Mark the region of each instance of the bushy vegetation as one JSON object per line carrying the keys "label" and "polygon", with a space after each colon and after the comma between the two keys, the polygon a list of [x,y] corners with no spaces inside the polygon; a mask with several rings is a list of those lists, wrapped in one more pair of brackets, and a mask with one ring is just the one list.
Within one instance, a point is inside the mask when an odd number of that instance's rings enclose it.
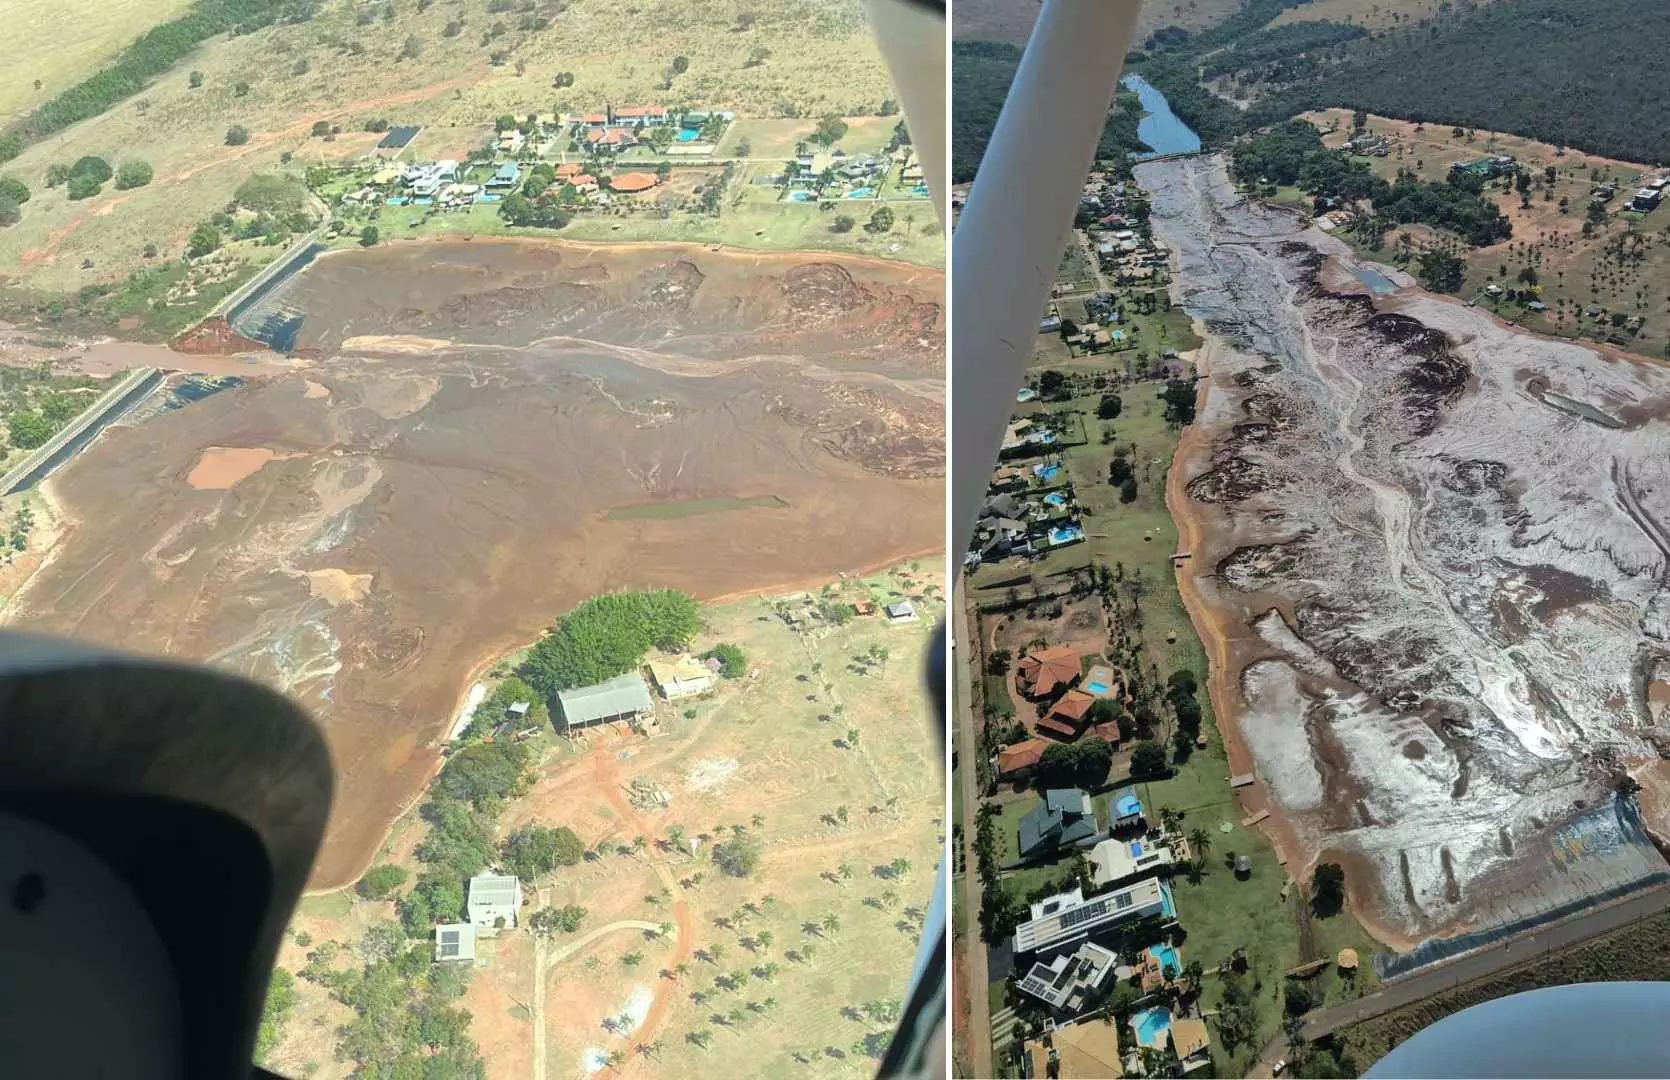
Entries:
{"label": "bushy vegetation", "polygon": [[353,1010],[355,1018],[339,1030],[338,1055],[356,1065],[354,1076],[371,1077],[465,1078],[481,1076],[483,1066],[478,1047],[468,1034],[471,1014],[455,1004],[467,988],[467,974],[452,966],[432,964],[429,941],[407,941],[392,924],[380,924],[368,930],[359,950],[362,965],[341,971],[314,961],[327,953],[334,959],[335,949],[316,949],[302,975],[322,981],[335,999]]}
{"label": "bushy vegetation", "polygon": [[153,178],[153,167],[147,162],[140,159],[130,159],[122,163],[116,173],[116,186],[120,191],[149,185]]}
{"label": "bushy vegetation", "polygon": [[720,643],[703,655],[703,659],[715,659],[719,661],[721,676],[731,679],[739,678],[746,674],[747,666],[746,656],[740,647],[729,643]]}
{"label": "bushy vegetation", "polygon": [[30,190],[24,182],[14,177],[5,176],[0,178],[0,198],[6,198],[19,205],[27,202],[31,196]]}
{"label": "bushy vegetation", "polygon": [[[1452,124],[1511,132],[1557,145],[1636,161],[1670,163],[1670,128],[1662,121],[1663,87],[1670,76],[1670,56],[1662,46],[1670,37],[1670,5],[1641,3],[1636,0],[1516,0],[1512,3],[1479,5],[1448,18],[1383,33],[1348,46],[1346,58],[1320,78],[1300,82],[1248,110],[1249,123],[1263,124],[1316,106],[1344,106],[1426,123]],[[1579,61],[1585,57],[1605,57],[1603,63]]]}
{"label": "bushy vegetation", "polygon": [[740,878],[750,877],[758,870],[761,854],[760,844],[750,834],[743,833],[733,836],[730,840],[714,844],[712,851],[713,860],[727,875]]}
{"label": "bushy vegetation", "polygon": [[210,37],[229,31],[244,32],[272,23],[285,14],[299,15],[312,9],[306,0],[196,0],[189,13],[154,28],[134,41],[106,67],[53,97],[28,114],[0,145],[0,161],[17,155],[25,141],[47,136],[100,113],[135,94]]}
{"label": "bushy vegetation", "polygon": [[529,824],[521,827],[510,834],[503,846],[502,863],[506,872],[531,881],[560,867],[579,864],[586,848],[574,832],[566,827],[549,827]]}
{"label": "bushy vegetation", "polygon": [[592,598],[560,618],[554,628],[531,649],[517,673],[532,687],[548,697],[562,690],[593,684],[635,669],[652,646],[669,652],[684,648],[701,626],[699,609],[694,599],[686,593],[666,589],[640,592],[618,592]]}
{"label": "bushy vegetation", "polygon": [[358,892],[367,899],[376,900],[386,899],[397,888],[405,883],[408,877],[407,871],[398,865],[390,864],[381,864],[370,868],[358,884]]}
{"label": "bushy vegetation", "polygon": [[450,755],[435,782],[435,789],[439,795],[457,800],[490,817],[495,817],[505,802],[526,792],[526,774],[533,755],[526,745],[509,739],[470,743]]}
{"label": "bushy vegetation", "polygon": [[518,192],[506,197],[500,205],[500,215],[507,224],[518,227],[561,229],[572,221],[572,214],[555,200],[540,198],[531,198]]}
{"label": "bushy vegetation", "polygon": [[1366,199],[1371,203],[1380,233],[1396,224],[1419,223],[1453,232],[1477,247],[1496,243],[1511,237],[1511,224],[1492,201],[1482,196],[1482,179],[1454,172],[1443,182],[1423,181],[1411,172],[1402,172],[1392,184],[1374,175],[1365,163],[1352,160],[1346,152],[1326,149],[1317,130],[1305,121],[1290,121],[1239,143],[1233,151],[1232,173],[1243,183],[1291,184],[1318,198],[1333,197],[1352,203]]}
{"label": "bushy vegetation", "polygon": [[284,1021],[297,999],[293,975],[281,968],[275,968],[271,976],[259,1023],[253,1057],[255,1064],[263,1063],[267,1055],[278,1042]]}
{"label": "bushy vegetation", "polygon": [[1206,57],[1201,67],[1202,77],[1208,79],[1256,68],[1259,81],[1292,81],[1315,74],[1321,61],[1315,53],[1367,36],[1367,31],[1359,26],[1316,20],[1263,28]]}
{"label": "bushy vegetation", "polygon": [[1037,778],[1044,788],[1077,787],[1096,789],[1106,782],[1112,758],[1111,747],[1105,739],[1092,736],[1069,743],[1051,743],[1044,751],[1037,768]]}

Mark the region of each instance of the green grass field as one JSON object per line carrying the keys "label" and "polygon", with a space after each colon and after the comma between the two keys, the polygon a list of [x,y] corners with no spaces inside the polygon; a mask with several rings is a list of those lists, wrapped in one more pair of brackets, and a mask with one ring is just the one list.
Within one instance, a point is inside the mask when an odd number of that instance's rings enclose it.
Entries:
{"label": "green grass field", "polygon": [[157,24],[181,14],[192,0],[8,0],[3,9],[7,34],[6,62],[0,70],[0,123],[43,103],[116,55],[127,44]]}

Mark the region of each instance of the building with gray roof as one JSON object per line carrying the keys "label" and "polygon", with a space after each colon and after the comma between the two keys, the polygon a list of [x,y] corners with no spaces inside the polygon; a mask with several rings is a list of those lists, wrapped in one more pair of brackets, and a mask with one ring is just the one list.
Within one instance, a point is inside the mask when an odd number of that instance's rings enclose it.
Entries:
{"label": "building with gray roof", "polygon": [[653,701],[641,674],[633,671],[591,686],[558,692],[558,708],[555,722],[560,730],[569,732],[596,724],[633,719],[653,708]]}

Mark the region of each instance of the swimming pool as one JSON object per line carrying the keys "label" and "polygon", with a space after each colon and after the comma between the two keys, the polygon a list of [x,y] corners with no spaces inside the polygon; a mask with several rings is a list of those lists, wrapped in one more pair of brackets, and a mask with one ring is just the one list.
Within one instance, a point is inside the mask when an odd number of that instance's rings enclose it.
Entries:
{"label": "swimming pool", "polygon": [[919,185],[912,188],[912,193],[919,196],[928,196],[930,193],[929,188],[925,185]]}
{"label": "swimming pool", "polygon": [[[1180,958],[1175,948],[1168,944],[1158,944],[1149,947],[1147,951],[1159,962],[1163,974],[1169,977],[1175,977],[1181,974],[1182,968]],[[1140,848],[1137,844],[1132,846],[1138,849],[1133,851],[1133,855],[1140,854]]]}
{"label": "swimming pool", "polygon": [[1088,692],[1094,695],[1104,695],[1108,693],[1110,688],[1107,684],[1099,680],[1093,680],[1086,683],[1086,688]]}
{"label": "swimming pool", "polygon": [[1067,498],[1065,494],[1060,492],[1052,492],[1044,497],[1044,502],[1052,506],[1059,507],[1065,507],[1067,504]]}
{"label": "swimming pool", "polygon": [[877,189],[870,187],[861,187],[846,194],[846,198],[853,199],[870,198],[875,195]]}
{"label": "swimming pool", "polygon": [[1076,526],[1065,526],[1051,530],[1049,537],[1051,543],[1057,545],[1069,543],[1083,538],[1083,531]]}
{"label": "swimming pool", "polygon": [[676,137],[676,141],[681,142],[690,142],[696,140],[700,135],[700,130],[686,128],[680,130]]}
{"label": "swimming pool", "polygon": [[1159,1049],[1166,1045],[1166,1036],[1172,1021],[1171,1014],[1165,1008],[1154,1007],[1135,1014],[1130,1021],[1140,1046]]}
{"label": "swimming pool", "polygon": [[1061,468],[1059,465],[1050,464],[1048,465],[1038,465],[1034,466],[1032,471],[1036,477],[1047,481],[1052,479],[1059,473]]}
{"label": "swimming pool", "polygon": [[810,192],[802,191],[796,191],[789,194],[789,200],[797,202],[811,202],[816,201],[816,195]]}

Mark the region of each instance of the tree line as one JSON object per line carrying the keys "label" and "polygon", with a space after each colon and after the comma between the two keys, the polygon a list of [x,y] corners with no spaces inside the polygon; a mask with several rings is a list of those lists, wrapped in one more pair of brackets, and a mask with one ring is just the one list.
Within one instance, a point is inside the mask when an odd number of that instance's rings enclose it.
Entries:
{"label": "tree line", "polygon": [[684,648],[701,627],[700,609],[691,595],[674,589],[611,593],[589,599],[560,618],[550,632],[531,649],[517,672],[531,687],[550,698],[562,690],[594,684],[636,669],[652,646],[669,652]]}

